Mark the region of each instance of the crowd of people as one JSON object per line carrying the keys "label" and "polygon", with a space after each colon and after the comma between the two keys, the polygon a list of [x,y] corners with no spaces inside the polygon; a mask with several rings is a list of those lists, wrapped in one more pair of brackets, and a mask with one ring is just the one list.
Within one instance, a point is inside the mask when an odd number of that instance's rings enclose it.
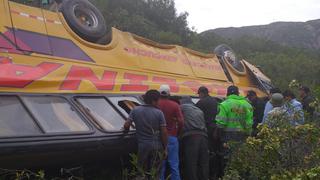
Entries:
{"label": "crowd of people", "polygon": [[[299,89],[301,102],[297,100],[293,92],[289,90],[282,92],[277,88],[271,89],[267,100],[258,97],[256,92],[252,90],[248,91],[246,97],[240,95],[238,87],[234,86],[227,87],[227,96],[224,101],[219,104],[217,99],[210,96],[208,88],[203,86],[198,89],[199,101],[194,103],[191,97],[183,97],[178,100],[171,98],[170,89],[169,85],[161,85],[159,90],[148,90],[143,97],[145,104],[134,108],[131,112],[127,120],[124,125],[124,128],[127,132],[134,123],[138,144],[138,165],[146,172],[155,171],[158,179],[165,180],[170,173],[170,180],[203,180],[222,177],[225,165],[224,157],[230,148],[228,142],[232,141],[241,142],[245,140],[247,136],[255,136],[257,133],[257,126],[260,124],[265,124],[270,127],[276,126],[274,119],[288,119],[291,125],[296,126],[304,123],[304,112],[312,115],[315,109],[309,105],[313,100],[309,88],[305,87]],[[151,179],[147,172],[146,179]]]}

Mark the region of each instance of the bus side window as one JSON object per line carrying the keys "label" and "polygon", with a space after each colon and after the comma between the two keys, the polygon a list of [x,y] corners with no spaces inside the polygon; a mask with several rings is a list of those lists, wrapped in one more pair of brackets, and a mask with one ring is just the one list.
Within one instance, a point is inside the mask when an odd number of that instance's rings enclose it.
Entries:
{"label": "bus side window", "polygon": [[200,100],[200,98],[192,98],[192,102],[195,104],[197,104]]}
{"label": "bus side window", "polygon": [[119,112],[115,110],[113,106],[103,97],[79,97],[81,98],[77,98],[77,100],[80,104],[80,105],[84,107],[85,110],[102,129],[108,132],[116,132],[120,131],[123,126],[125,120],[124,119],[119,113]]}
{"label": "bus side window", "polygon": [[22,98],[27,107],[39,123],[46,133],[68,133],[85,132],[90,130],[89,128],[72,106],[68,103],[66,99],[60,97],[50,96],[49,97],[45,96],[24,96]]}
{"label": "bus side window", "polygon": [[132,109],[137,106],[141,105],[141,103],[137,98],[133,97],[108,97],[108,98],[115,107],[121,112],[123,116],[127,118],[129,115]]}
{"label": "bus side window", "polygon": [[122,100],[124,101],[120,101],[118,102],[118,106],[125,110],[127,114],[130,114],[131,110],[135,107],[141,105],[136,102],[127,100]]}
{"label": "bus side window", "polygon": [[0,96],[0,118],[1,116],[0,123],[0,137],[5,137],[26,136],[30,136],[39,135],[43,134],[41,130],[37,125],[33,119],[22,104],[18,97],[14,96]]}

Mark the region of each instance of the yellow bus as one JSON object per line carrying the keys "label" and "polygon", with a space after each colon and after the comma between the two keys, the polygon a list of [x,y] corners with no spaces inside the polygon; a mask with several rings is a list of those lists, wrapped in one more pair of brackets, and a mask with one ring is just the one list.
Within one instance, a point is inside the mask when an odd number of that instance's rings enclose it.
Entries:
{"label": "yellow bus", "polygon": [[219,97],[224,97],[228,86],[233,84],[239,86],[242,94],[249,90],[255,90],[259,96],[266,96],[268,90],[271,86],[271,81],[258,68],[244,60],[238,60],[230,48],[224,45],[217,47],[214,54],[206,54],[176,45],[160,44],[128,32],[124,32],[114,28],[108,32],[102,14],[87,0],[0,0],[0,167],[27,167],[79,161],[84,162],[104,158],[115,158],[134,150],[134,130],[125,136],[121,130],[123,124],[131,109],[135,106],[143,103],[140,96],[149,89],[158,89],[161,84],[168,84],[174,96],[194,96],[193,100],[197,101],[196,95],[197,89],[201,86],[208,87],[212,96]]}

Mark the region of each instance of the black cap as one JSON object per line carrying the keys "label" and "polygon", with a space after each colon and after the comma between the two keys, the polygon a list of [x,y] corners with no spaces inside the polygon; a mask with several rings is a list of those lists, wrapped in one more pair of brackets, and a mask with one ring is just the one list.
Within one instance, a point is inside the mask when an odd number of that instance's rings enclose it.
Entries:
{"label": "black cap", "polygon": [[236,86],[232,86],[234,85],[230,86],[229,86],[227,90],[227,96],[232,95],[239,95],[239,88]]}
{"label": "black cap", "polygon": [[205,94],[209,94],[209,91],[207,87],[203,86],[201,86],[198,90],[198,94],[202,93]]}

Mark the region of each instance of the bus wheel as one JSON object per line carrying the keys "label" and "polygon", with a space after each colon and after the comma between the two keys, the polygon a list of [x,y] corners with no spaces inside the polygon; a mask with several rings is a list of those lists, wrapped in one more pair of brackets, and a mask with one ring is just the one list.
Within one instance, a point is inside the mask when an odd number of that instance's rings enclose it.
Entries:
{"label": "bus wheel", "polygon": [[61,11],[71,29],[83,39],[94,43],[105,36],[107,32],[107,29],[105,21],[103,16],[97,8],[87,0],[64,0],[61,7]]}

